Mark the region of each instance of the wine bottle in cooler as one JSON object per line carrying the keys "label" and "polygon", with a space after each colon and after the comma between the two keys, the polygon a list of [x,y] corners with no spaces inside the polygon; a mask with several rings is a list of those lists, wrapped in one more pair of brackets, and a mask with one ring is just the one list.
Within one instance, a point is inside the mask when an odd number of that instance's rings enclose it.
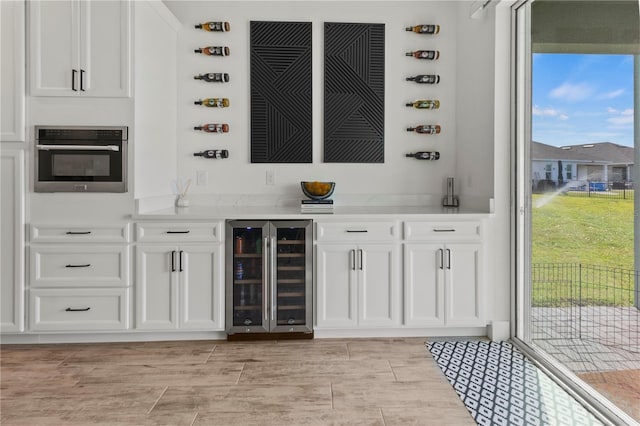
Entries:
{"label": "wine bottle in cooler", "polygon": [[424,160],[438,160],[440,157],[440,153],[436,151],[423,151],[419,152],[406,154],[406,157],[417,158],[415,159]]}
{"label": "wine bottle in cooler", "polygon": [[438,100],[417,100],[406,104],[407,107],[412,107],[418,109],[438,109],[440,106],[440,101]]}
{"label": "wine bottle in cooler", "polygon": [[429,24],[425,25],[418,25],[407,27],[405,29],[406,31],[421,34],[438,34],[440,30],[440,25],[436,25]]}
{"label": "wine bottle in cooler", "polygon": [[196,29],[201,29],[205,31],[216,32],[230,32],[230,23],[226,21],[222,22],[214,22],[213,21],[194,25]]}
{"label": "wine bottle in cooler", "polygon": [[204,74],[200,74],[196,76],[194,76],[194,79],[198,80],[202,80],[208,82],[219,82],[224,83],[229,82],[229,74],[227,73],[206,73]]}
{"label": "wine bottle in cooler", "polygon": [[439,134],[441,131],[441,126],[439,125],[419,125],[415,127],[410,127],[406,129],[409,132],[415,132],[421,134]]}
{"label": "wine bottle in cooler", "polygon": [[225,46],[210,46],[206,47],[200,48],[194,50],[195,53],[198,53],[211,56],[229,56],[230,52],[229,47]]}
{"label": "wine bottle in cooler", "polygon": [[407,51],[406,55],[417,59],[436,60],[439,58],[439,51],[435,50],[416,50],[418,51],[408,52]]}
{"label": "wine bottle in cooler", "polygon": [[225,123],[221,124],[209,123],[211,124],[204,124],[200,126],[195,126],[193,130],[197,130],[210,133],[227,133],[229,130],[229,125]]}

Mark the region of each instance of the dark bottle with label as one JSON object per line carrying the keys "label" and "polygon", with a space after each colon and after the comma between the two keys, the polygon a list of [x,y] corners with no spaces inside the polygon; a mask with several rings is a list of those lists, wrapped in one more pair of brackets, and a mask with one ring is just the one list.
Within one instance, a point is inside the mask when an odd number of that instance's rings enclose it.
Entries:
{"label": "dark bottle with label", "polygon": [[195,53],[200,53],[205,55],[214,56],[229,56],[230,52],[229,47],[225,46],[209,46],[207,47],[199,48],[194,50]]}
{"label": "dark bottle with label", "polygon": [[421,34],[438,34],[440,30],[440,25],[435,24],[437,25],[419,25],[407,27],[405,29],[406,31]]}
{"label": "dark bottle with label", "polygon": [[223,22],[207,22],[195,25],[195,28],[213,32],[230,32],[230,23],[226,21]]}
{"label": "dark bottle with label", "polygon": [[407,108],[408,107],[412,107],[418,109],[438,109],[440,106],[440,101],[438,100],[417,100],[415,101],[410,103],[406,103]]}
{"label": "dark bottle with label", "polygon": [[406,129],[409,132],[414,132],[422,134],[439,134],[441,130],[441,126],[439,125],[421,125],[414,127],[410,127]]}
{"label": "dark bottle with label", "polygon": [[229,74],[227,73],[204,73],[206,74],[201,74],[193,77],[197,80],[202,80],[208,82],[219,82],[224,83],[229,82]]}
{"label": "dark bottle with label", "polygon": [[435,84],[439,83],[440,79],[440,75],[415,75],[417,76],[406,77],[406,81],[413,81],[420,84]]}
{"label": "dark bottle with label", "polygon": [[416,58],[416,59],[437,60],[439,57],[439,51],[435,50],[418,50],[413,52],[408,52],[407,51],[406,56],[410,56]]}
{"label": "dark bottle with label", "polygon": [[229,125],[227,124],[202,124],[204,125],[194,127],[194,130],[197,130],[210,133],[227,133],[229,130]]}
{"label": "dark bottle with label", "polygon": [[202,105],[208,107],[213,107],[222,108],[229,107],[229,99],[227,98],[206,98],[194,102],[195,105]]}
{"label": "dark bottle with label", "polygon": [[228,150],[205,150],[205,151],[194,153],[193,156],[201,157],[211,159],[224,159],[228,158],[229,154],[228,155]]}
{"label": "dark bottle with label", "polygon": [[421,151],[423,152],[419,152],[406,154],[406,157],[412,157],[421,160],[438,160],[440,157],[440,153],[436,151]]}

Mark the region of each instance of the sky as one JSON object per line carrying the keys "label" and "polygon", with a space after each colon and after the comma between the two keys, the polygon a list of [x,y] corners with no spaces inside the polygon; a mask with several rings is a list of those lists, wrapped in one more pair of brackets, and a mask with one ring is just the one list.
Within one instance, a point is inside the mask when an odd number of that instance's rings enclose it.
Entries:
{"label": "sky", "polygon": [[559,54],[533,54],[532,102],[532,136],[534,141],[557,146],[604,142],[610,142],[633,147],[633,55]]}

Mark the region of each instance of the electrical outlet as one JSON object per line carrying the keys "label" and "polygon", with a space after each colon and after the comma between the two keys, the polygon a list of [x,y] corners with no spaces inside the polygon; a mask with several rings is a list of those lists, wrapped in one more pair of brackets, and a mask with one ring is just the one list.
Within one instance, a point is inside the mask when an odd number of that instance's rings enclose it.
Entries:
{"label": "electrical outlet", "polygon": [[196,174],[196,184],[201,186],[202,185],[207,185],[208,181],[208,172],[206,171],[197,171]]}
{"label": "electrical outlet", "polygon": [[265,181],[266,185],[275,185],[275,171],[271,170],[267,170],[269,171],[266,171],[266,179]]}

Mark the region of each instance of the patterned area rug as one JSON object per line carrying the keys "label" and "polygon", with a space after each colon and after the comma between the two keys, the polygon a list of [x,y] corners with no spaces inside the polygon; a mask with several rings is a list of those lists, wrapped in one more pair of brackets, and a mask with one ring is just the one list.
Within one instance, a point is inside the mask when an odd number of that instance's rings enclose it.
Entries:
{"label": "patterned area rug", "polygon": [[461,341],[427,342],[427,347],[443,372],[456,391],[478,425],[536,425],[572,425],[581,426],[602,424],[595,417],[527,359],[509,342]]}

